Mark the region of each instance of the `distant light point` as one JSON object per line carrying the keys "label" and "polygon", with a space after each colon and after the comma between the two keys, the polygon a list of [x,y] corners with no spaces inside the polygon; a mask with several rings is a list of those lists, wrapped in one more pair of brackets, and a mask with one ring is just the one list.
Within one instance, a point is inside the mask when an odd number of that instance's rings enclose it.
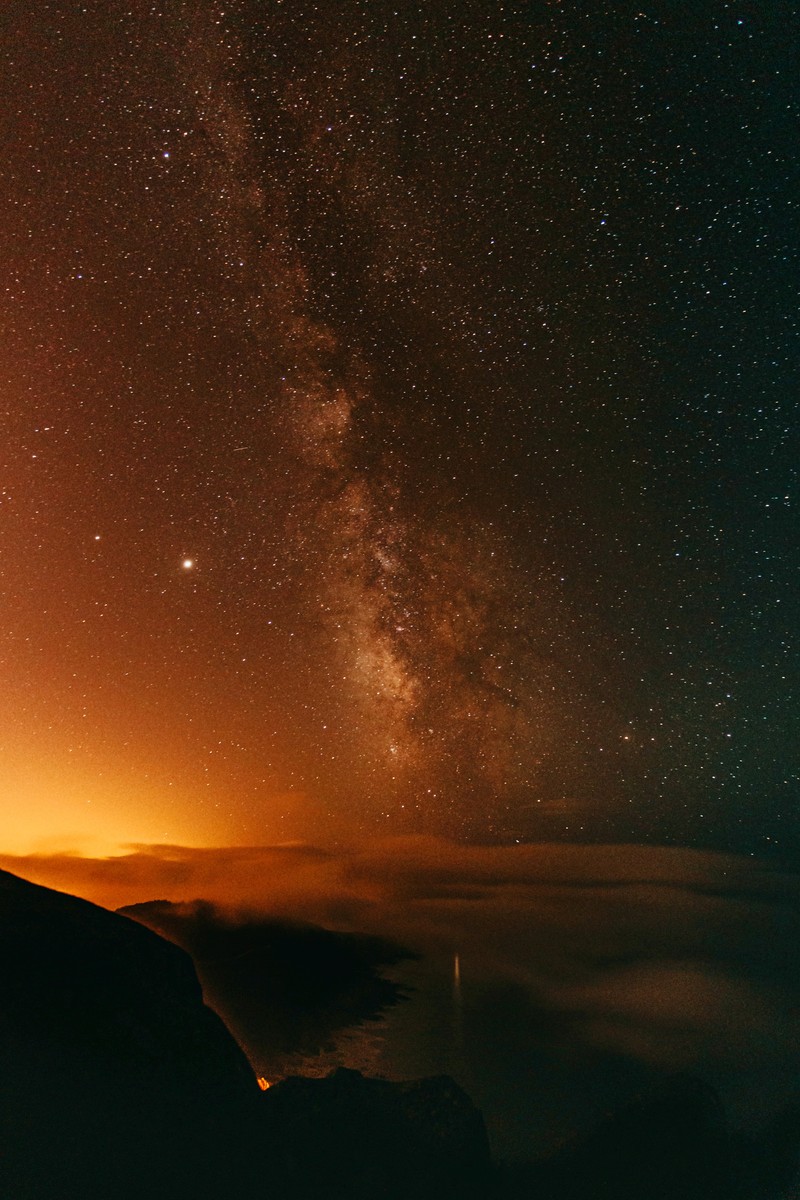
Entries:
{"label": "distant light point", "polygon": [[187,571],[193,569],[195,565],[195,559],[187,558],[182,561],[182,568]]}

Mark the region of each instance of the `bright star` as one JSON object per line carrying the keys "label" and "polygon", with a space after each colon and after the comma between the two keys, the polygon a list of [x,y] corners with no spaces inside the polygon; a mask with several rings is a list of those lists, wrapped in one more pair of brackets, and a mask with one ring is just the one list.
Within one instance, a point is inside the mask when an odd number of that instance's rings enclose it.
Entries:
{"label": "bright star", "polygon": [[185,558],[182,563],[183,570],[190,570],[195,566],[194,560],[190,558]]}

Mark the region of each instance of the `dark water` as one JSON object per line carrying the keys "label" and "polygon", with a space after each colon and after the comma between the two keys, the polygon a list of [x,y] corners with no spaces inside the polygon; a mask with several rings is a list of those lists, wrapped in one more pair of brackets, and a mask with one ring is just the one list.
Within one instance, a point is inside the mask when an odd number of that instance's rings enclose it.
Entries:
{"label": "dark water", "polygon": [[419,845],[404,860],[402,848],[342,863],[339,896],[314,891],[306,907],[306,926],[268,912],[239,916],[205,905],[142,905],[138,916],[192,952],[209,1002],[219,1009],[260,1074],[273,1081],[289,1074],[323,1075],[341,1064],[394,1080],[448,1073],[461,1083],[484,1114],[495,1151],[501,1158],[528,1159],[584,1131],[675,1075],[691,1076],[716,1090],[733,1128],[758,1139],[797,1103],[800,1074],[800,910],[796,877],[752,860],[642,847],[432,848],[426,860]]}
{"label": "dark water", "polygon": [[390,973],[409,995],[376,1020],[342,1031],[328,1049],[316,1054],[266,1057],[255,1061],[260,1073],[323,1075],[341,1065],[397,1081],[441,1074],[451,1075],[465,1088],[484,1115],[494,1152],[503,1159],[529,1159],[552,1150],[579,1132],[587,1131],[607,1114],[656,1086],[663,1072],[634,1059],[568,1043],[553,1023],[532,1012],[522,990],[510,983],[499,986],[487,980],[471,979],[462,967],[461,988],[454,986],[452,958],[440,957],[403,965]]}
{"label": "dark water", "polygon": [[377,1017],[339,1031],[319,1053],[256,1056],[256,1067],[269,1078],[289,1074],[323,1075],[341,1064],[394,1081],[448,1073],[463,1086],[483,1113],[495,1153],[503,1159],[529,1159],[552,1150],[641,1097],[654,1093],[673,1074],[689,1074],[717,1090],[733,1129],[757,1137],[799,1098],[796,992],[781,970],[782,957],[790,975],[788,948],[772,941],[772,975],[756,964],[741,964],[736,975],[711,958],[657,963],[646,958],[597,970],[612,979],[595,986],[566,982],[560,995],[533,992],[527,979],[491,973],[469,950],[459,955],[458,979],[453,954],[434,952],[388,969],[405,997]]}

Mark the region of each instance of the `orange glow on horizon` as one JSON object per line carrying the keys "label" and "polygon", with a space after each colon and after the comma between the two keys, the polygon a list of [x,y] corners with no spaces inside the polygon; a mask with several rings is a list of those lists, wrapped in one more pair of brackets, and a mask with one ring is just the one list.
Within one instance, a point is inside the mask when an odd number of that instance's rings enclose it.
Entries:
{"label": "orange glow on horizon", "polygon": [[128,853],[133,845],[176,845],[212,848],[299,836],[308,797],[301,791],[287,791],[278,784],[263,791],[259,821],[246,822],[230,798],[237,796],[237,781],[215,781],[216,786],[200,791],[194,778],[179,779],[177,773],[154,778],[123,759],[117,762],[79,747],[72,754],[54,739],[54,744],[30,745],[20,741],[0,749],[0,854],[66,854],[106,858]]}

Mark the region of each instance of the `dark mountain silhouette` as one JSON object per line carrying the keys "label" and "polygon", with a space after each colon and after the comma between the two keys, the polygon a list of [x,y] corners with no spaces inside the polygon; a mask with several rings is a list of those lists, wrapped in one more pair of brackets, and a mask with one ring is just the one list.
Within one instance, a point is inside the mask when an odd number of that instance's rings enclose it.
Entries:
{"label": "dark mountain silhouette", "polygon": [[262,1094],[243,1053],[219,1017],[207,1007],[187,953],[135,921],[0,871],[0,1200],[267,1200],[603,1200],[774,1200],[794,1194],[800,1113],[788,1107],[758,1139],[731,1133],[714,1090],[691,1078],[675,1078],[545,1161],[502,1172],[491,1163],[483,1119],[462,1090],[447,1077],[398,1084],[342,1070],[322,1080],[289,1078]]}
{"label": "dark mountain silhouette", "polygon": [[752,1137],[730,1127],[717,1092],[702,1081],[685,1074],[667,1078],[648,1094],[608,1115],[607,1119],[586,1134],[575,1138],[550,1158],[508,1172],[502,1195],[507,1200],[632,1200],[789,1200],[799,1194],[795,1187],[800,1133],[800,1115],[794,1105],[779,1114],[760,1137]]}
{"label": "dark mountain silhouette", "polygon": [[118,910],[181,946],[193,959],[207,1001],[224,1019],[252,1062],[278,1064],[286,1055],[313,1055],[330,1048],[339,1030],[378,1017],[383,1010],[404,998],[400,988],[381,974],[381,969],[415,956],[390,940],[359,934],[335,932],[314,925],[271,918],[231,918],[206,901],[180,904],[157,900]]}
{"label": "dark mountain silhouette", "polygon": [[388,1200],[436,1200],[450,1196],[466,1200],[484,1200],[494,1193],[494,1175],[483,1118],[463,1091],[446,1076],[404,1083],[364,1078],[359,1072],[341,1068],[323,1080],[290,1077],[266,1093],[265,1100],[280,1132],[281,1149],[290,1195],[298,1200],[369,1200],[379,1196]]}
{"label": "dark mountain silhouette", "polygon": [[367,1079],[354,1072],[319,1081],[290,1081],[263,1095],[241,1050],[218,1016],[205,1006],[192,962],[185,952],[133,920],[0,872],[0,1197],[5,1200],[225,1200],[338,1196],[361,1200],[402,1200],[435,1195],[442,1200],[484,1195],[491,1167],[483,1121],[463,1092],[447,1078],[400,1086]]}
{"label": "dark mountain silhouette", "polygon": [[588,1180],[592,1181],[592,1200],[615,1200],[641,1197],[650,1200],[729,1200],[734,1194],[733,1183],[731,1135],[718,1096],[710,1087],[690,1077],[674,1077],[654,1093],[622,1108],[585,1136],[574,1141],[532,1173],[541,1199],[583,1200]]}
{"label": "dark mountain silhouette", "polygon": [[248,1061],[217,1015],[205,1006],[190,957],[144,927],[77,898],[45,889],[0,871],[0,1139],[0,1196],[16,1199],[185,1196],[218,1197],[225,1195],[233,1179],[242,1193],[256,1173],[252,1155],[253,1129],[260,1094]]}

